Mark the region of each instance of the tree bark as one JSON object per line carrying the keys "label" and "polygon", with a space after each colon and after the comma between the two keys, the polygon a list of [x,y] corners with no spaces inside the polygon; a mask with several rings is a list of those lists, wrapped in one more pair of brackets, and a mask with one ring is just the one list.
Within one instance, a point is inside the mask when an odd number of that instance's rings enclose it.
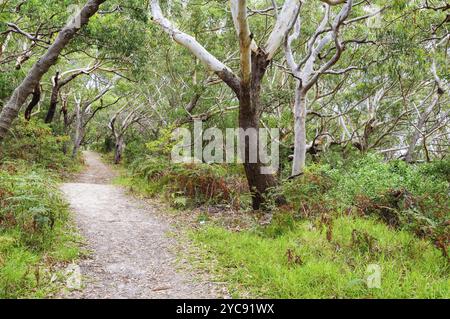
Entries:
{"label": "tree bark", "polygon": [[292,167],[292,176],[297,176],[303,173],[305,165],[307,148],[306,137],[306,117],[307,113],[306,106],[306,98],[305,93],[302,88],[301,84],[298,81],[296,89],[294,107],[294,133],[295,137],[294,148],[294,155]]}
{"label": "tree bark", "polygon": [[114,163],[119,165],[122,159],[122,156],[125,144],[124,145],[124,141],[123,136],[119,136],[116,140],[115,147],[115,152]]}
{"label": "tree bark", "polygon": [[81,101],[76,102],[76,123],[75,127],[74,140],[73,139],[74,144],[72,152],[72,158],[76,157],[79,150],[80,149],[84,134],[84,111],[82,108]]}
{"label": "tree bark", "polygon": [[45,119],[45,123],[50,124],[53,120],[56,110],[58,102],[58,96],[60,87],[59,84],[59,73],[58,71],[53,79],[53,84],[51,96],[50,101],[50,105]]}
{"label": "tree bark", "polygon": [[[252,53],[251,65],[252,69],[251,76],[251,81],[249,85],[242,83],[239,96],[239,127],[244,130],[250,129],[254,129],[259,137],[259,127],[261,111],[260,97],[261,87],[261,81],[270,62],[262,50],[258,50],[256,53]],[[262,174],[261,170],[264,165],[261,161],[258,147],[256,157],[256,163],[252,163],[250,160],[252,154],[250,154],[250,140],[247,142],[242,134],[239,138],[245,150],[243,156],[244,162],[244,166],[249,188],[252,194],[252,203],[253,209],[258,210],[265,201],[264,194],[266,194],[268,189],[277,185],[277,181],[274,175],[266,174]]]}
{"label": "tree bark", "polygon": [[89,0],[79,13],[77,17],[65,26],[58,35],[54,43],[49,48],[45,54],[35,63],[24,80],[14,91],[8,102],[4,106],[0,115],[0,142],[2,142],[11,127],[13,120],[17,118],[20,110],[28,97],[33,91],[36,86],[40,81],[42,77],[57,61],[60,54],[77,32],[82,27],[88,23],[90,18],[98,11],[99,7],[105,0]]}
{"label": "tree bark", "polygon": [[41,93],[40,84],[38,83],[35,88],[32,95],[32,99],[26,109],[24,115],[24,117],[28,122],[31,118],[32,110],[33,110],[35,106],[39,103],[41,97]]}
{"label": "tree bark", "polygon": [[[70,122],[67,107],[67,99],[65,98],[63,98],[62,103],[61,113],[63,114],[63,118],[64,130],[65,135],[69,135],[69,130]],[[68,150],[68,142],[64,141],[62,149],[64,154],[67,154]]]}

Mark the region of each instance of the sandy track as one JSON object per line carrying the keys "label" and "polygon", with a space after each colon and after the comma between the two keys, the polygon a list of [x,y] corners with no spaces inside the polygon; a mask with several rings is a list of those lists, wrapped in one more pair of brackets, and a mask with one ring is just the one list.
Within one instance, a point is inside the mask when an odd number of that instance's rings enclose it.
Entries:
{"label": "sandy track", "polygon": [[87,170],[78,176],[77,183],[64,183],[61,188],[69,201],[82,235],[87,239],[88,247],[92,252],[91,258],[80,261],[80,266],[84,280],[83,291],[73,291],[64,297],[71,298],[212,298],[216,297],[214,284],[203,282],[196,282],[190,274],[175,270],[173,250],[174,241],[167,236],[170,226],[154,214],[154,208],[143,202],[127,195],[121,188],[109,184],[114,175],[111,169],[102,163],[98,155],[92,152],[84,152]]}

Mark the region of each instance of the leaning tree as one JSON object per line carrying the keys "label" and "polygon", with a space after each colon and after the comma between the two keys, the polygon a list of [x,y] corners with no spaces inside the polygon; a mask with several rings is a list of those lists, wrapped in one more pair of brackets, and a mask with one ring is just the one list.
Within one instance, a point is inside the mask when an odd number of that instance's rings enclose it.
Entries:
{"label": "leaning tree", "polygon": [[19,86],[14,91],[8,102],[4,106],[0,114],[0,143],[5,138],[13,122],[17,117],[21,108],[28,98],[35,90],[42,78],[56,62],[63,49],[66,47],[76,34],[82,27],[88,24],[89,20],[98,10],[100,5],[107,0],[89,0],[73,20],[71,20],[60,32],[52,45],[48,49],[44,55],[35,63]]}

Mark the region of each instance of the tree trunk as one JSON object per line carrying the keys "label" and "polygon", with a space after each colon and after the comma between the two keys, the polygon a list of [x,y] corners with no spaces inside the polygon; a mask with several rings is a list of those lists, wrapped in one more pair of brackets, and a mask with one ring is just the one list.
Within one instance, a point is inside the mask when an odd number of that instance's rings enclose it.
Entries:
{"label": "tree trunk", "polygon": [[60,87],[59,84],[59,73],[57,72],[54,78],[54,79],[50,101],[50,105],[45,119],[45,123],[50,124],[53,120],[56,110],[58,102],[58,96]]}
{"label": "tree trunk", "polygon": [[83,120],[84,112],[81,105],[81,102],[76,104],[76,121],[74,137],[74,144],[72,152],[72,158],[75,158],[81,146],[82,140],[83,140],[84,130]]}
{"label": "tree trunk", "polygon": [[435,96],[430,104],[424,112],[424,113],[420,114],[417,124],[414,128],[414,132],[409,143],[407,152],[405,156],[405,160],[407,163],[411,163],[415,161],[415,148],[421,136],[421,131],[424,127],[432,111],[439,101],[440,96],[439,91]]}
{"label": "tree trunk", "polygon": [[116,140],[115,147],[115,152],[114,163],[116,164],[120,164],[122,157],[123,151],[125,146],[123,136],[121,136]]}
{"label": "tree trunk", "polygon": [[32,95],[32,99],[26,109],[24,115],[25,119],[28,121],[31,119],[32,111],[34,108],[39,102],[41,97],[41,93],[40,84],[38,83],[35,88]]}
{"label": "tree trunk", "polygon": [[[261,51],[252,54],[252,76],[250,85],[241,84],[239,100],[239,125],[242,130],[254,129],[259,138],[259,126],[261,111],[260,99],[261,81],[265,73],[268,63],[266,55]],[[261,170],[264,165],[261,161],[258,146],[256,149],[258,154],[250,154],[250,139],[247,144],[245,136],[240,135],[240,139],[241,145],[244,145],[243,153],[244,167],[249,188],[252,194],[252,205],[255,210],[260,209],[265,200],[264,196],[269,188],[276,186],[277,182],[275,176],[268,174],[262,174]],[[250,163],[251,155],[256,155],[256,163]]]}
{"label": "tree trunk", "polygon": [[[65,135],[69,135],[69,128],[70,124],[68,112],[67,107],[67,100],[63,98],[61,112],[63,115],[63,123],[64,131]],[[62,150],[64,154],[67,154],[68,152],[68,144],[70,144],[66,141],[64,141],[63,144]]]}
{"label": "tree trunk", "polygon": [[300,83],[297,83],[295,98],[294,109],[294,132],[295,136],[294,147],[294,155],[292,167],[292,176],[297,176],[303,173],[305,165],[307,148],[306,141],[306,97],[304,92]]}
{"label": "tree trunk", "polygon": [[88,23],[90,18],[98,11],[99,7],[105,0],[89,0],[83,8],[77,17],[65,26],[58,35],[54,43],[49,48],[45,54],[35,63],[24,80],[14,91],[8,102],[4,106],[0,115],[0,142],[2,142],[10,128],[14,119],[16,119],[21,108],[30,94],[31,94],[36,86],[40,81],[42,77],[56,62],[61,52],[75,35],[80,28]]}

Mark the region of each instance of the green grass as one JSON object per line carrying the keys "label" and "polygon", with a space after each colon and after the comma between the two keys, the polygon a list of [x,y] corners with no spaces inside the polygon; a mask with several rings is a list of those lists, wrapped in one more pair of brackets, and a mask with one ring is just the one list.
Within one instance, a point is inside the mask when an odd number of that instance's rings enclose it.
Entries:
{"label": "green grass", "polygon": [[126,187],[128,189],[132,192],[136,194],[141,196],[152,197],[163,194],[160,185],[156,182],[149,182],[142,177],[138,177],[122,175],[113,179],[113,184]]}
{"label": "green grass", "polygon": [[[314,225],[307,221],[296,222],[284,231],[274,231],[274,224],[264,229],[249,230],[236,233],[214,226],[207,226],[197,231],[191,231],[191,236],[204,253],[204,257],[217,262],[215,269],[210,269],[219,277],[229,282],[233,297],[246,296],[248,292],[255,297],[282,298],[450,298],[449,268],[440,251],[436,249],[427,241],[416,238],[410,232],[393,230],[378,221],[371,219],[340,217],[333,222],[333,234],[330,243],[326,237],[326,231],[319,225]],[[381,267],[381,288],[367,288],[368,267],[371,263]],[[288,261],[288,249],[294,256],[299,256],[301,261],[297,263]]]}
{"label": "green grass", "polygon": [[45,169],[20,162],[9,162],[0,167],[0,298],[42,298],[47,297],[58,290],[62,278],[60,269],[67,263],[74,261],[80,255],[79,240],[70,220],[68,206],[64,201],[57,187],[58,176],[49,172]]}

